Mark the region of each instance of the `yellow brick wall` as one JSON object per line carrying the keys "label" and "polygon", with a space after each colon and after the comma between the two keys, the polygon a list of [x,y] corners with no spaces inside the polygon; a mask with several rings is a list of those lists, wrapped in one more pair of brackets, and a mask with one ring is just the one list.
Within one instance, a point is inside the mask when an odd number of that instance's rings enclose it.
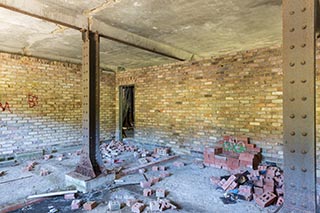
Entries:
{"label": "yellow brick wall", "polygon": [[[204,146],[211,146],[224,135],[244,135],[250,137],[252,142],[263,148],[263,155],[270,160],[281,161],[282,155],[282,70],[281,65],[282,61],[280,47],[272,47],[239,52],[218,57],[195,62],[181,62],[159,66],[149,67],[117,73],[116,82],[118,93],[118,85],[135,84],[136,106],[136,131],[135,140],[146,143],[155,143],[161,145],[168,145],[175,148],[202,150]],[[116,113],[120,107],[117,100]]]}
{"label": "yellow brick wall", "polygon": [[[12,111],[11,114],[8,110],[2,111],[0,108],[0,154],[11,154],[14,152],[22,152],[30,150],[41,149],[55,145],[65,145],[80,144],[82,133],[81,129],[82,121],[81,99],[82,95],[81,82],[81,65],[47,60],[4,53],[0,53],[0,102],[3,105],[8,102]],[[110,138],[114,131],[115,127],[114,98],[114,90],[115,74],[102,74],[101,87],[101,139]],[[35,102],[37,97],[37,106],[29,105],[29,98]]]}

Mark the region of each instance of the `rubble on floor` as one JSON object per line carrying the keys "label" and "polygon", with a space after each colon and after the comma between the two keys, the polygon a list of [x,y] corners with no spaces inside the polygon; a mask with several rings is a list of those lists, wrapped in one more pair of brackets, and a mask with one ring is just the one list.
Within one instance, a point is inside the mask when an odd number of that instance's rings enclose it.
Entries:
{"label": "rubble on floor", "polygon": [[284,180],[283,171],[276,166],[259,165],[257,170],[247,171],[228,176],[220,177],[211,177],[210,180],[212,184],[216,185],[218,189],[220,188],[226,192],[224,197],[231,197],[234,199],[240,199],[249,201],[254,200],[261,207],[266,207],[275,204],[280,207],[284,201],[284,187],[283,189]]}

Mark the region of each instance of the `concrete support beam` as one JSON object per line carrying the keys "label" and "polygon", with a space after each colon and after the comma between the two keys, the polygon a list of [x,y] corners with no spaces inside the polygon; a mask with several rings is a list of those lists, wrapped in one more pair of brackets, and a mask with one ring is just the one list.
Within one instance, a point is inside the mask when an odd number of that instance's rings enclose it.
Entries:
{"label": "concrete support beam", "polygon": [[113,27],[102,22],[94,18],[90,20],[90,24],[89,23],[88,18],[82,15],[74,13],[71,11],[62,11],[56,10],[48,5],[42,2],[35,0],[0,0],[0,6],[7,9],[24,14],[37,18],[58,24],[64,26],[78,30],[87,29],[89,24],[90,31],[98,32],[100,36],[115,41],[141,49],[162,55],[171,58],[184,61],[182,60],[200,59],[200,57],[194,54],[184,50],[146,38],[142,36],[117,28]]}
{"label": "concrete support beam", "polygon": [[190,52],[185,51],[160,42],[155,41],[133,33],[111,26],[104,23],[94,18],[90,21],[91,23],[90,29],[94,32],[97,31],[102,37],[118,42],[128,45],[133,46],[138,48],[172,58],[183,61],[185,60],[200,59],[201,57]]}

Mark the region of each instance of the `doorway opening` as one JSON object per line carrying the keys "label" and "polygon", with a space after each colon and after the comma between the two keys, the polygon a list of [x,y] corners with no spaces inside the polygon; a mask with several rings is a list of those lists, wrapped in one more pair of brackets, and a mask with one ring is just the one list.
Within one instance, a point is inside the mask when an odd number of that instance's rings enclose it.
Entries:
{"label": "doorway opening", "polygon": [[134,85],[128,85],[126,86],[120,86],[120,95],[119,99],[120,103],[120,123],[119,121],[120,127],[120,138],[133,138],[134,136],[135,122],[135,107],[134,102],[135,104],[134,89]]}

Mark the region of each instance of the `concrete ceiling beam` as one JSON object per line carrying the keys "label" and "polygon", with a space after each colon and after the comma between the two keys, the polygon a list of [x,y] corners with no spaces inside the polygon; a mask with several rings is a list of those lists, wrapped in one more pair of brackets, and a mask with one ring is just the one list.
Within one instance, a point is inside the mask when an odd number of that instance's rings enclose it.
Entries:
{"label": "concrete ceiling beam", "polygon": [[108,25],[94,18],[92,18],[90,26],[90,30],[99,32],[100,35],[105,38],[141,49],[155,53],[182,61],[187,60],[200,59],[201,57],[190,52],[153,40],[121,29]]}
{"label": "concrete ceiling beam", "polygon": [[98,32],[100,36],[115,41],[131,46],[165,56],[171,58],[184,61],[187,60],[200,59],[201,57],[197,55],[187,51],[138,35],[118,28],[113,27],[102,22],[94,18],[92,18],[89,22],[87,17],[86,17],[81,14],[72,14],[72,11],[63,11],[55,10],[48,5],[42,2],[35,0],[0,0],[0,7],[1,7],[17,12],[54,23],[78,30],[87,29],[90,21],[89,29],[95,32]]}

